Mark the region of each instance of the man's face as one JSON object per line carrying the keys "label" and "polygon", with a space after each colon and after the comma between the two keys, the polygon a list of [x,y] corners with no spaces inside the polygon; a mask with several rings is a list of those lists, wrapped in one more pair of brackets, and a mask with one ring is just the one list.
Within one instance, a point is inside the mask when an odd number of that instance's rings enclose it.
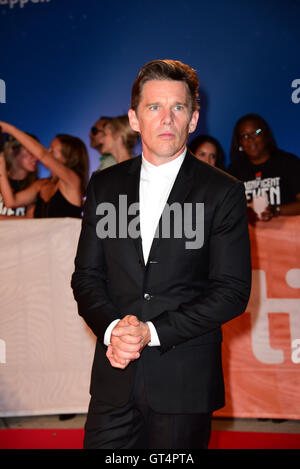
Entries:
{"label": "man's face", "polygon": [[184,82],[169,80],[153,80],[145,83],[141,95],[141,97],[137,112],[131,109],[128,114],[131,127],[141,134],[144,157],[153,164],[157,165],[162,164],[174,159],[182,153],[186,145],[189,133],[193,132],[196,127],[198,119],[198,111],[191,112],[191,105],[187,86]]}
{"label": "man's face", "polygon": [[102,153],[101,149],[102,141],[104,134],[104,129],[107,123],[106,119],[101,119],[95,123],[91,130],[89,135],[90,137],[90,146],[95,149],[96,149]]}

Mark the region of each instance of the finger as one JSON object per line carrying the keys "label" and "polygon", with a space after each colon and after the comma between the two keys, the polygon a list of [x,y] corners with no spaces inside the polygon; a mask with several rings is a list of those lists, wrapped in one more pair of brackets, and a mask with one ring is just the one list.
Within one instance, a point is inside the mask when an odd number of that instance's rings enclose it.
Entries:
{"label": "finger", "polygon": [[123,369],[128,365],[130,361],[128,360],[116,359],[112,351],[112,349],[111,347],[107,349],[106,355],[107,357],[113,367]]}
{"label": "finger", "polygon": [[129,362],[124,364],[120,364],[120,363],[115,361],[113,358],[113,357],[109,358],[108,358],[110,363],[112,367],[121,369],[125,369],[127,365]]}
{"label": "finger", "polygon": [[140,353],[143,350],[144,346],[142,341],[140,341],[136,344],[128,344],[124,342],[118,338],[114,337],[111,338],[111,343],[115,357],[117,356],[123,359],[127,359],[134,360],[140,357]]}
{"label": "finger", "polygon": [[128,315],[119,321],[116,327],[119,326],[130,326],[130,325],[135,327],[139,326],[140,321],[137,318],[137,317],[130,315]]}
{"label": "finger", "polygon": [[121,365],[125,365],[127,361],[126,359],[123,359],[119,357],[117,357],[115,352],[112,346],[110,345],[109,344],[106,354],[107,358],[111,359],[112,361],[117,362]]}
{"label": "finger", "polygon": [[113,347],[113,355],[115,359],[121,363],[123,363],[124,360],[134,360],[140,357],[140,353],[137,351],[128,351],[122,350],[119,348],[117,348]]}
{"label": "finger", "polygon": [[[132,328],[136,328],[140,325],[140,321],[136,318],[132,316],[128,316],[117,322],[119,323],[115,326],[114,330],[121,328],[125,328],[128,327],[134,329]],[[133,331],[129,332],[132,333],[132,332]],[[134,335],[134,332],[133,333]]]}
{"label": "finger", "polygon": [[112,335],[111,340],[111,344],[113,348],[113,349],[125,351],[123,352],[135,352],[139,351],[141,345],[141,341],[140,341],[137,343],[128,343],[123,341],[122,338],[114,337]]}
{"label": "finger", "polygon": [[131,325],[135,326],[139,326],[140,322],[136,316],[130,315],[132,316],[128,316],[128,321]]}
{"label": "finger", "polygon": [[126,344],[140,344],[142,341],[143,340],[143,336],[137,335],[138,336],[128,335],[124,335],[120,336],[116,335],[112,335],[111,339],[112,341],[117,340],[124,342]]}
{"label": "finger", "polygon": [[132,320],[133,321],[135,319],[137,319],[136,316],[132,315],[127,315],[125,316],[121,319],[120,320],[121,323],[123,321],[127,323]]}
{"label": "finger", "polygon": [[118,324],[112,331],[112,335],[119,336],[127,335],[138,336],[142,336],[140,327],[132,326],[133,325],[123,326]]}

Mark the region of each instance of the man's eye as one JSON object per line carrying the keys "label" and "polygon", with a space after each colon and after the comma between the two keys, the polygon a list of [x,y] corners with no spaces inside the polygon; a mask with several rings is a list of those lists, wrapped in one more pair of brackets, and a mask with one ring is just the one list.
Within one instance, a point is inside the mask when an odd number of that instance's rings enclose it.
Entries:
{"label": "man's eye", "polygon": [[175,108],[175,110],[180,110],[178,111],[183,110],[183,106],[181,105],[176,105]]}
{"label": "man's eye", "polygon": [[158,110],[159,108],[159,106],[157,105],[152,105],[148,108],[151,110]]}

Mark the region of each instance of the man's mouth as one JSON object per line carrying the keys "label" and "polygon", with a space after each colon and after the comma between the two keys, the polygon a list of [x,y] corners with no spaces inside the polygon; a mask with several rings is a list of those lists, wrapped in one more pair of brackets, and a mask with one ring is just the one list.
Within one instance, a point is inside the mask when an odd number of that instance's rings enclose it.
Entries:
{"label": "man's mouth", "polygon": [[174,138],[174,134],[171,132],[163,132],[159,134],[158,137],[163,139],[170,140],[168,139],[172,139]]}

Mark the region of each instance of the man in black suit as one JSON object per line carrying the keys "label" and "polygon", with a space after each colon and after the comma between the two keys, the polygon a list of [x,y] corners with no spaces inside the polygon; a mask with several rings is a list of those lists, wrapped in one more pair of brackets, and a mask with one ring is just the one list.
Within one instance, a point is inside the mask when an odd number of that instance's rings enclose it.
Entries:
{"label": "man in black suit", "polygon": [[168,60],[154,60],[141,69],[133,86],[131,108],[128,113],[131,127],[141,135],[143,155],[93,175],[89,185],[72,283],[79,312],[97,337],[97,342],[91,378],[91,398],[85,430],[85,448],[165,448],[169,449],[208,448],[212,412],[224,405],[224,391],[221,356],[221,325],[245,311],[250,292],[251,274],[249,241],[244,186],[231,176],[198,160],[186,150],[188,135],[195,130],[198,119],[198,76],[192,68],[178,61]]}

